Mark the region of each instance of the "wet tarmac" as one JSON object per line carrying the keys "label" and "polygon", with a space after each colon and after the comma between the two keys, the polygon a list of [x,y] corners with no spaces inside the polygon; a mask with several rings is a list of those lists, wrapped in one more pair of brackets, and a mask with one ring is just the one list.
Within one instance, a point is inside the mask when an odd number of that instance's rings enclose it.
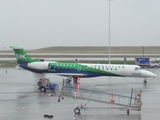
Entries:
{"label": "wet tarmac", "polygon": [[[160,118],[160,68],[153,68],[147,69],[158,75],[153,79],[148,79],[147,85],[143,84],[143,78],[125,78],[107,77],[85,78],[81,78],[80,83],[77,87],[95,90],[111,92],[114,91],[114,93],[121,94],[129,95],[132,88],[137,89],[142,89],[142,111],[130,111],[129,115],[126,114],[126,111],[117,109],[109,109],[113,107],[113,106],[102,103],[99,103],[91,101],[87,104],[88,109],[82,110],[80,115],[74,115],[74,106],[75,100],[70,97],[64,97],[64,100],[58,101],[58,93],[53,95],[53,97],[49,97],[49,92],[45,93],[41,93],[37,88],[37,81],[39,77],[30,72],[23,70],[18,70],[11,68],[1,68],[0,71],[0,112],[1,110],[0,120],[45,120],[50,118],[44,118],[44,114],[53,115],[52,119],[59,120],[102,120],[106,119],[119,120],[147,120],[156,119]],[[57,76],[53,74],[47,74],[47,76],[51,82],[59,84],[61,87],[63,76]],[[86,100],[78,100],[78,104],[86,103]],[[81,92],[80,90],[76,92]]]}

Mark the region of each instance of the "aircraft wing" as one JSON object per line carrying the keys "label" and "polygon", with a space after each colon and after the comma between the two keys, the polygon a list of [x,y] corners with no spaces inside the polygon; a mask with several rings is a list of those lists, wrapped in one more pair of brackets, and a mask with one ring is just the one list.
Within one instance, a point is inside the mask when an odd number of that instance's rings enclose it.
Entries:
{"label": "aircraft wing", "polygon": [[82,77],[87,76],[87,74],[83,74],[73,73],[56,73],[56,75],[64,76],[69,77],[69,76],[76,77]]}

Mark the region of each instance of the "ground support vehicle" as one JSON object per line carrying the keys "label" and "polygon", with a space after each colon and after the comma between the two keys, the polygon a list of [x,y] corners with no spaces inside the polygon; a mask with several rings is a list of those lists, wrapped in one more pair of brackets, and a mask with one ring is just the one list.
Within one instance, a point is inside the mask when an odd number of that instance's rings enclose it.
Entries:
{"label": "ground support vehicle", "polygon": [[150,61],[150,58],[148,57],[138,57],[136,58],[135,59],[135,64],[140,66],[143,67],[159,67],[160,66],[159,63],[154,62],[156,61]]}
{"label": "ground support vehicle", "polygon": [[40,78],[38,82],[37,81],[38,89],[42,92],[46,92],[48,90],[52,92],[56,92],[59,88],[59,86],[58,85],[54,83],[50,83],[50,82],[49,78]]}
{"label": "ground support vehicle", "polygon": [[140,66],[150,66],[150,58],[146,57],[139,57],[135,58],[135,64],[139,65]]}
{"label": "ground support vehicle", "polygon": [[150,61],[150,67],[159,67],[159,63],[153,62],[155,61]]}

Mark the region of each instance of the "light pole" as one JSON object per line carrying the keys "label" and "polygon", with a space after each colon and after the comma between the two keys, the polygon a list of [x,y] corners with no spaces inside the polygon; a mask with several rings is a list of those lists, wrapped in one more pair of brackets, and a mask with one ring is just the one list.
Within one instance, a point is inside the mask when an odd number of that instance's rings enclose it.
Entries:
{"label": "light pole", "polygon": [[142,46],[142,52],[144,58],[144,46]]}
{"label": "light pole", "polygon": [[108,49],[109,55],[109,65],[110,63],[110,0],[109,1],[109,45]]}

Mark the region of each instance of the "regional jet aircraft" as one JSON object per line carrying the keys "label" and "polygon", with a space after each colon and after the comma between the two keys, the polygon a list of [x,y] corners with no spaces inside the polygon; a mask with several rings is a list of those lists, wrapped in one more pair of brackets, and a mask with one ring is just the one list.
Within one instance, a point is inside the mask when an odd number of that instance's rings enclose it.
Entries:
{"label": "regional jet aircraft", "polygon": [[9,46],[9,48],[12,48],[15,54],[17,61],[19,65],[18,66],[26,70],[36,73],[54,73],[61,76],[64,76],[69,77],[65,80],[68,82],[69,82],[73,79],[75,82],[81,78],[96,77],[101,76],[105,76],[124,77],[135,77],[144,78],[144,83],[147,83],[146,78],[156,77],[157,76],[153,73],[149,71],[142,69],[140,66],[136,65],[132,65],[114,64],[97,64],[79,63],[71,62],[73,63],[65,62],[61,62],[53,61],[51,62],[47,61],[43,61],[31,58],[30,58],[24,50],[24,49],[19,47],[13,46]]}

